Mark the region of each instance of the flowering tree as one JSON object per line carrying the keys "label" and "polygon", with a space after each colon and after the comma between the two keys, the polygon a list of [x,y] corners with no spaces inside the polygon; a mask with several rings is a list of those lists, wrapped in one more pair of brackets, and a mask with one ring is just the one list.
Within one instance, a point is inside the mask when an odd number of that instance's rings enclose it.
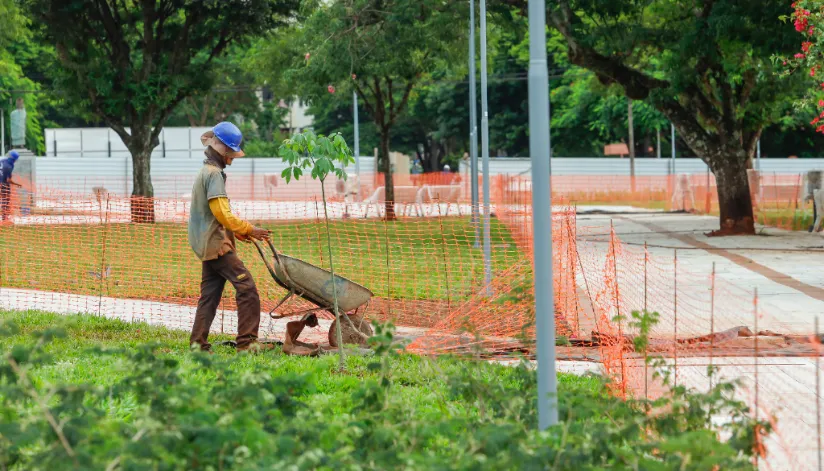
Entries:
{"label": "flowering tree", "polygon": [[795,103],[797,107],[803,109],[815,107],[817,115],[813,119],[810,124],[815,127],[816,132],[824,133],[824,71],[821,66],[824,62],[824,8],[824,3],[820,0],[800,0],[792,3],[793,13],[789,16],[780,16],[784,22],[789,18],[793,21],[793,25],[800,36],[800,50],[791,57],[781,57],[783,65],[787,67],[782,75],[789,75],[799,72],[803,73],[807,78],[808,86],[806,95]]}

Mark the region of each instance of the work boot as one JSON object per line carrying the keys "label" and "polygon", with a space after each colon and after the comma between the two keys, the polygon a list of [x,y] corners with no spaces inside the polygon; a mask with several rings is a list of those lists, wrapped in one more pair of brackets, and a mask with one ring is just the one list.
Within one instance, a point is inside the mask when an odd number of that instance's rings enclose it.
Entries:
{"label": "work boot", "polygon": [[236,349],[237,352],[243,352],[247,351],[250,353],[261,353],[266,351],[270,351],[275,349],[276,345],[271,343],[261,343],[256,341],[249,344],[242,346],[238,346]]}

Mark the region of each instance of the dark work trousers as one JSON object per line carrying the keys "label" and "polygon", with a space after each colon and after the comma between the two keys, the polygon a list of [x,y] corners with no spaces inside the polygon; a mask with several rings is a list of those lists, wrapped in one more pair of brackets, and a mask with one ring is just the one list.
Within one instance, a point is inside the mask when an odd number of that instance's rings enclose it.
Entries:
{"label": "dark work trousers", "polygon": [[222,293],[227,280],[232,284],[236,291],[236,299],[238,307],[238,325],[236,342],[238,347],[246,346],[257,340],[260,321],[261,304],[258,291],[250,273],[235,252],[230,252],[216,259],[203,262],[202,267],[201,296],[199,300],[189,344],[198,343],[202,350],[209,350],[208,335],[222,297]]}
{"label": "dark work trousers", "polygon": [[0,220],[5,221],[9,218],[11,210],[11,185],[7,183],[0,183]]}

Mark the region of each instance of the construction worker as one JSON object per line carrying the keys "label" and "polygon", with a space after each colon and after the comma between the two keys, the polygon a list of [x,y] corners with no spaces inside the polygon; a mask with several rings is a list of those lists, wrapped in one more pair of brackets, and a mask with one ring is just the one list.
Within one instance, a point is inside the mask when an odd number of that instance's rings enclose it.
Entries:
{"label": "construction worker", "polygon": [[230,282],[236,290],[238,321],[236,343],[238,351],[272,349],[272,344],[261,344],[257,342],[261,309],[260,297],[252,276],[236,253],[235,238],[243,241],[268,239],[269,231],[254,226],[231,213],[225,185],[226,177],[224,167],[231,165],[234,159],[245,155],[241,148],[242,132],[231,122],[222,122],[201,136],[201,141],[206,147],[204,164],[196,178],[192,189],[188,234],[190,245],[202,263],[201,293],[190,338],[190,344],[198,344],[202,350],[209,351],[208,335],[218,307],[226,281]]}
{"label": "construction worker", "polygon": [[9,154],[7,158],[0,160],[0,221],[4,222],[8,220],[11,212],[11,185],[22,186],[13,180],[12,175],[15,164],[19,157],[19,153],[13,150]]}

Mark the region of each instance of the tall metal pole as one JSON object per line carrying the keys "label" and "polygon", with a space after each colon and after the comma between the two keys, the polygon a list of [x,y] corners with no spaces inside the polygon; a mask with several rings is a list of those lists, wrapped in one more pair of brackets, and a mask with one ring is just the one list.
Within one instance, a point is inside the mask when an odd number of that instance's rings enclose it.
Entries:
{"label": "tall metal pole", "polygon": [[629,147],[630,173],[631,191],[636,192],[635,177],[635,153],[634,132],[632,99],[628,97],[628,119],[629,141]]}
{"label": "tall metal pole", "polygon": [[760,139],[758,139],[757,143],[756,162],[756,170],[760,171],[760,167],[761,153]]}
{"label": "tall metal pole", "polygon": [[535,300],[537,355],[539,429],[543,430],[558,423],[557,386],[555,363],[555,329],[552,260],[551,179],[549,128],[549,92],[546,43],[546,13],[545,0],[529,0],[528,5],[530,62],[528,76],[529,100],[530,153],[532,177],[532,210],[533,220]]}
{"label": "tall metal pole", "polygon": [[476,65],[475,60],[476,57],[475,46],[475,13],[474,0],[470,0],[469,62],[469,90],[470,98],[469,102],[470,108],[470,158],[472,222],[475,232],[475,240],[474,247],[479,249],[480,245],[479,191],[478,186],[479,173],[478,168],[477,117]]}
{"label": "tall metal pole", "polygon": [[0,156],[4,156],[6,152],[5,149],[5,113],[4,109],[0,108]]}
{"label": "tall metal pole", "polygon": [[657,150],[656,155],[659,160],[661,157],[661,136],[660,129],[661,128],[657,129]]}
{"label": "tall metal pole", "polygon": [[673,124],[671,124],[671,168],[670,173],[673,174],[675,173],[675,168],[676,148],[675,129]]}
{"label": "tall metal pole", "polygon": [[490,222],[490,184],[489,161],[489,127],[487,92],[487,62],[486,31],[486,0],[480,0],[480,30],[481,52],[481,85],[482,111],[481,126],[482,140],[483,174],[484,236],[483,244],[484,260],[484,278],[485,284],[488,288],[492,280],[491,265]]}
{"label": "tall metal pole", "polygon": [[361,183],[360,162],[359,137],[358,103],[357,91],[353,91],[353,113],[354,135],[354,147],[355,167],[357,182],[358,201],[360,199],[360,187]]}

